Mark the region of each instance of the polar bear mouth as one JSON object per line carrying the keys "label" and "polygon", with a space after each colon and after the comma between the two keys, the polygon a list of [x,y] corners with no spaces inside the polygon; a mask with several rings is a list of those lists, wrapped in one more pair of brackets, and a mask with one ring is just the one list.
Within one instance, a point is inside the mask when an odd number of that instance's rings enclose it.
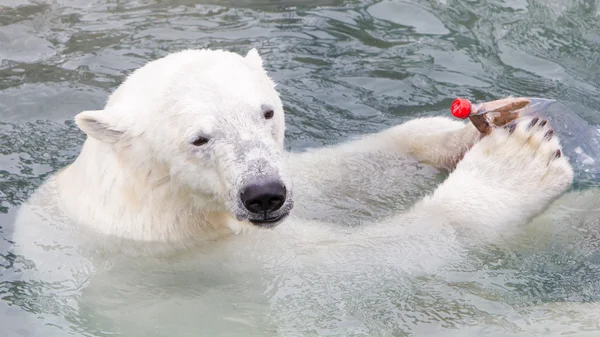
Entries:
{"label": "polar bear mouth", "polygon": [[274,227],[280,223],[287,215],[286,214],[282,214],[282,215],[274,217],[259,219],[248,219],[249,222],[256,226],[266,228],[270,228]]}

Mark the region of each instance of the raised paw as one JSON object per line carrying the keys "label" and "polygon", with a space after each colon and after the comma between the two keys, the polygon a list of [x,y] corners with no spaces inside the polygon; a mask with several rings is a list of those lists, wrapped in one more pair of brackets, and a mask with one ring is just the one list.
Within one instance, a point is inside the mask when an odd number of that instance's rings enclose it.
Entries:
{"label": "raised paw", "polygon": [[449,176],[430,197],[426,198],[419,206],[426,209],[429,214],[437,215],[440,219],[460,228],[472,231],[485,240],[494,240],[516,232],[518,227],[540,213],[554,200],[570,187],[573,177],[573,171],[562,151],[558,138],[547,122],[539,118],[529,118],[510,123],[503,127],[498,127],[471,148]]}
{"label": "raised paw", "polygon": [[[495,130],[490,136],[490,141],[486,142],[487,149],[484,153],[491,154],[490,149],[494,148],[497,156],[509,156],[507,164],[511,164],[513,169],[534,170],[540,174],[540,178],[550,175],[558,174],[560,179],[560,172],[564,173],[564,177],[567,181],[572,179],[572,170],[568,163],[567,159],[563,158],[560,144],[558,138],[554,135],[554,131],[548,124],[546,120],[541,120],[537,117],[517,123],[513,122],[507,125],[501,130]],[[544,168],[546,172],[542,174]],[[502,147],[501,151],[498,147]]]}
{"label": "raised paw", "polygon": [[567,159],[562,152],[559,140],[546,120],[538,118],[529,118],[510,123],[503,127],[495,129],[474,146],[457,166],[454,174],[462,180],[468,180],[475,181],[485,186],[486,193],[492,195],[480,197],[489,199],[489,202],[507,207],[506,212],[520,212],[524,214],[538,211],[546,206],[554,199],[570,187],[573,177],[573,171]]}

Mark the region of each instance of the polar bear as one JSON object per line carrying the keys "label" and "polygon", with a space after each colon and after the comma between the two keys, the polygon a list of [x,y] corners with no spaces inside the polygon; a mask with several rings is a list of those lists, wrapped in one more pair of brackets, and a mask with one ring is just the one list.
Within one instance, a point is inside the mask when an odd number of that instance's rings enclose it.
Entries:
{"label": "polar bear", "polygon": [[[356,255],[356,247],[369,242],[380,257],[374,264],[398,264],[405,271],[432,270],[458,257],[465,244],[493,241],[513,233],[569,188],[574,174],[549,123],[534,117],[497,128],[484,138],[472,125],[442,117],[420,118],[339,145],[295,153],[284,152],[285,118],[283,104],[255,49],[244,57],[224,50],[183,50],[149,63],[132,73],[110,97],[103,110],[81,112],[74,120],[88,136],[77,159],[48,180],[18,212],[14,227],[15,254],[34,264],[23,263],[23,279],[66,282],[74,289],[81,289],[103,271],[108,258],[113,263],[125,256],[173,256],[217,246],[210,255],[212,261],[221,261],[242,251],[253,251],[235,266],[244,269],[267,256],[294,256],[294,263],[331,263],[322,257],[338,254]],[[413,167],[427,165],[451,172],[434,192],[379,223],[352,229],[326,224],[321,218],[323,208],[350,194],[362,198],[385,193],[390,181],[402,187],[420,184]],[[112,317],[123,317],[122,311]]]}

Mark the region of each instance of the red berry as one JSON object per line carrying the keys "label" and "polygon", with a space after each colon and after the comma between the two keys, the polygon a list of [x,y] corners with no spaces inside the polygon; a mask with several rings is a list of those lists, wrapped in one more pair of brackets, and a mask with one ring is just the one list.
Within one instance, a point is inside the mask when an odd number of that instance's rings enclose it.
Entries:
{"label": "red berry", "polygon": [[468,118],[471,112],[471,104],[469,100],[461,98],[456,98],[453,102],[451,106],[451,112],[453,116],[462,119]]}

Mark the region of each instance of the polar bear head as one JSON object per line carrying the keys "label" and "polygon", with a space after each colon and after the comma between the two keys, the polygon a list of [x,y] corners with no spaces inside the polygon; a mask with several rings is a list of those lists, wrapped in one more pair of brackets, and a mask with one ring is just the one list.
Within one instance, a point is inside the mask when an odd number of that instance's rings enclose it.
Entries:
{"label": "polar bear head", "polygon": [[[165,203],[175,196],[186,198],[198,212],[225,212],[240,221],[248,221],[258,226],[273,227],[288,215],[293,206],[291,185],[283,167],[284,143],[284,111],[274,83],[263,68],[262,59],[254,48],[245,57],[223,50],[188,50],[172,54],[147,64],[132,73],[120,87],[112,94],[103,110],[82,112],[76,116],[76,124],[89,136],[87,142],[95,142],[117,158],[120,172],[139,185],[158,186],[143,193],[164,193]],[[167,186],[168,193],[161,191]]]}

